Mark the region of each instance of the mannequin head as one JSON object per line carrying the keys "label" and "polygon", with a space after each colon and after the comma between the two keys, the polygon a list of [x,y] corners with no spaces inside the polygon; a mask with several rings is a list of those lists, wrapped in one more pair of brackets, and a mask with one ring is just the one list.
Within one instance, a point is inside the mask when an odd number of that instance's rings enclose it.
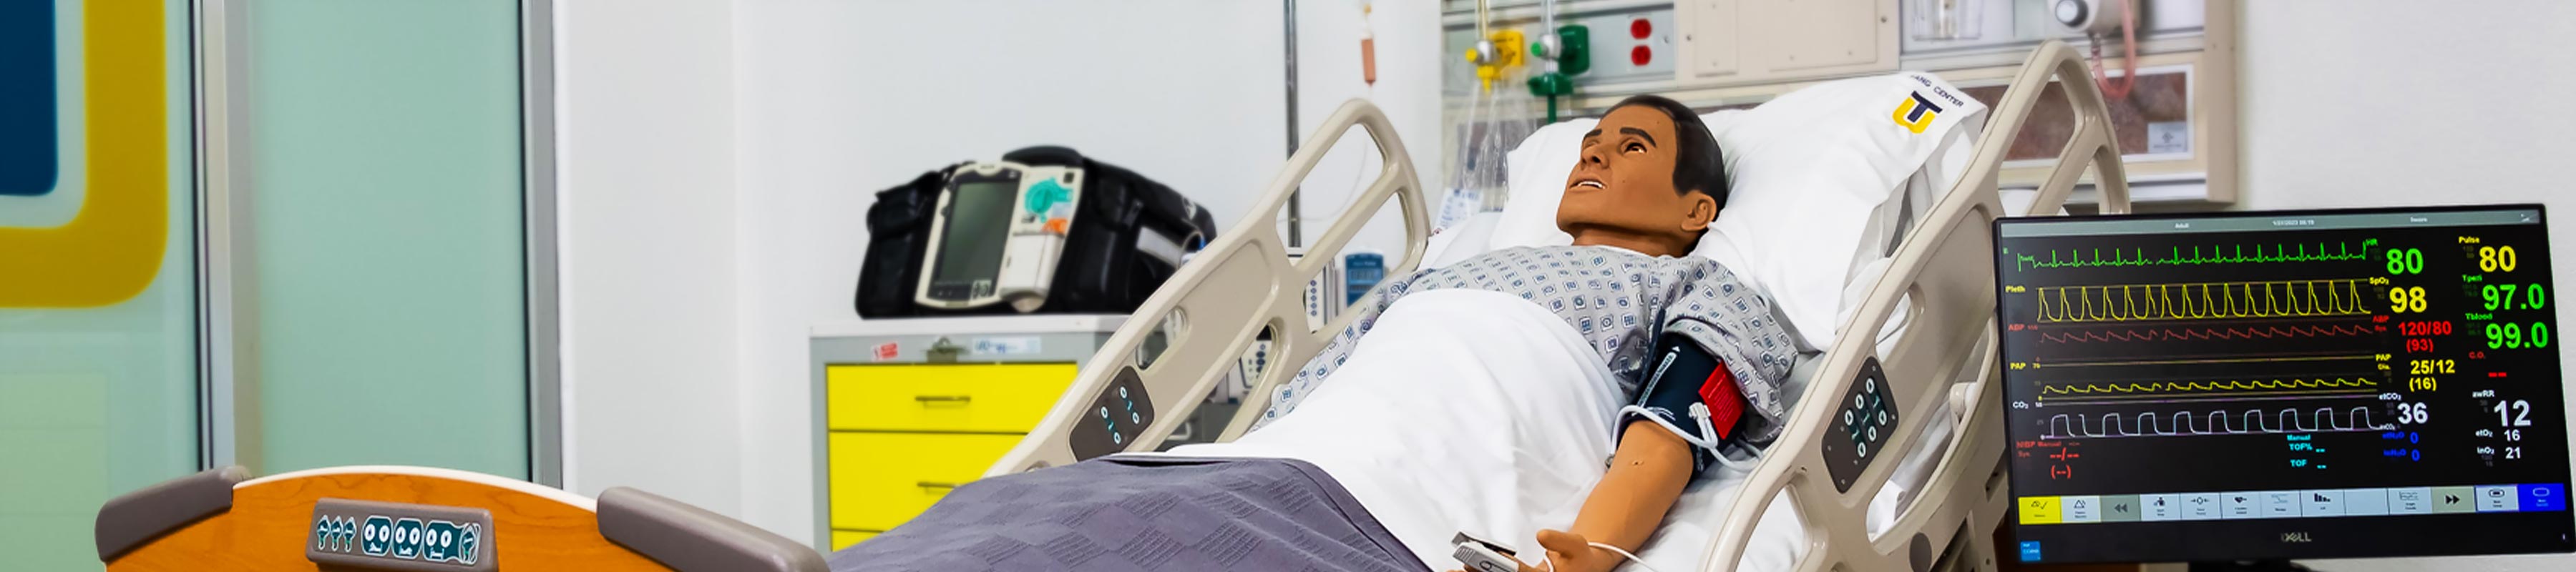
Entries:
{"label": "mannequin head", "polygon": [[1573,236],[1573,244],[1617,246],[1653,256],[1678,256],[1689,253],[1725,203],[1728,189],[1722,154],[1710,132],[1693,111],[1673,100],[1642,94],[1622,101],[1613,107],[1583,139],[1577,164],[1569,175],[1556,218],[1559,228]]}

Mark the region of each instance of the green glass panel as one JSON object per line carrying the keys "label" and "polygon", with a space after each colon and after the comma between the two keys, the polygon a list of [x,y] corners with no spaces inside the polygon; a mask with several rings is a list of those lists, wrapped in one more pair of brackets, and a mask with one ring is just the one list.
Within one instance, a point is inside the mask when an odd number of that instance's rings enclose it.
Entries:
{"label": "green glass panel", "polygon": [[252,305],[240,311],[255,315],[256,375],[261,416],[256,427],[265,473],[350,464],[395,464],[445,467],[526,479],[528,473],[518,3],[497,0],[369,2],[330,0],[264,0],[247,3],[249,129]]}
{"label": "green glass panel", "polygon": [[[100,570],[91,537],[96,510],[111,496],[199,470],[198,324],[188,1],[128,2],[93,11],[74,0],[61,0],[36,18],[50,18],[51,40],[33,45],[53,66],[11,66],[5,71],[51,73],[48,124],[0,121],[0,138],[42,142],[54,176],[42,192],[0,196],[0,555],[0,570]],[[118,219],[149,222],[104,235],[83,230]],[[119,43],[120,54],[91,53],[84,44],[93,37]],[[69,267],[42,262],[52,248],[80,253]],[[26,16],[49,2],[15,2],[2,17]],[[128,274],[90,272],[114,266],[146,271]],[[34,85],[30,78],[0,77],[0,84]],[[0,162],[25,160],[30,154],[12,153]],[[131,122],[95,122],[110,117]]]}

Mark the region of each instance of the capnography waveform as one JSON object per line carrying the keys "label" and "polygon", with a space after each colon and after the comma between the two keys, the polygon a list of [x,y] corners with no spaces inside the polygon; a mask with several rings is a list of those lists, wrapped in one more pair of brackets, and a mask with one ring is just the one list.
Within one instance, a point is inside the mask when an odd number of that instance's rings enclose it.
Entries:
{"label": "capnography waveform", "polygon": [[2328,325],[2324,326],[2259,326],[2239,328],[2229,327],[2196,328],[2192,327],[2158,328],[2139,328],[2098,332],[2040,332],[2041,343],[2153,342],[2164,341],[2185,341],[2331,337],[2363,336],[2373,333],[2369,327],[2360,325]]}
{"label": "capnography waveform", "polygon": [[2087,249],[2047,250],[2047,260],[2040,260],[2038,255],[2015,255],[2020,269],[2045,268],[2129,267],[2138,266],[2347,261],[2368,259],[2368,250],[2377,244],[2377,239],[2366,239],[2357,245],[2350,243],[2335,243],[2330,251],[2326,243],[2316,244],[2312,252],[2307,244],[2288,245],[2275,243],[2267,254],[2263,245],[2254,245],[2251,254],[2247,254],[2245,245],[2201,247],[2174,247],[2169,254],[2151,254],[2145,249],[2112,249],[2109,256],[2104,256],[2101,249]]}
{"label": "capnography waveform", "polygon": [[2364,378],[2316,378],[2312,379],[2235,380],[2181,382],[2177,381],[2138,383],[2094,383],[2042,386],[2042,393],[2067,395],[2100,394],[2176,393],[2198,391],[2249,391],[2315,389],[2363,389],[2378,386],[2377,381]]}
{"label": "capnography waveform", "polygon": [[2151,320],[2349,316],[2369,315],[2371,306],[2361,292],[2363,279],[2325,279],[2312,280],[2036,287],[2040,322],[2117,322]]}
{"label": "capnography waveform", "polygon": [[2240,416],[2231,416],[2228,411],[2214,410],[2202,415],[2187,411],[2171,413],[2169,423],[2161,413],[2138,414],[2133,428],[2126,418],[2127,413],[2108,413],[2097,416],[2079,413],[2054,415],[2049,419],[2044,439],[2141,437],[2283,433],[2357,432],[2395,429],[2394,424],[2373,424],[2367,407],[2353,407],[2348,410],[2344,419],[2335,419],[2333,408],[2317,408],[2304,420],[2296,409],[2282,409],[2268,418],[2258,409],[2244,410]]}

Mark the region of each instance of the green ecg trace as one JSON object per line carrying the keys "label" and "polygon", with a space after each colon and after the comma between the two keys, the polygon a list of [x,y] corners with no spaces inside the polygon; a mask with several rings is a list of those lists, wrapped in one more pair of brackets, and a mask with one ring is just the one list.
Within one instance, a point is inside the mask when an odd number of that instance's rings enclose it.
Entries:
{"label": "green ecg trace", "polygon": [[2368,259],[2368,250],[2377,244],[2378,239],[2365,239],[2356,250],[2352,244],[2335,244],[2330,252],[2327,244],[2319,244],[2312,250],[2306,244],[2290,245],[2274,244],[2268,253],[2262,245],[2254,245],[2249,255],[2244,244],[2232,247],[2212,246],[2205,252],[2199,247],[2192,247],[2187,251],[2182,247],[2174,247],[2171,254],[2160,258],[2150,254],[2143,248],[2131,250],[2113,249],[2107,257],[2100,249],[2090,249],[2090,259],[2084,249],[2067,250],[2062,256],[2059,250],[2048,250],[2048,260],[2040,260],[2038,255],[2015,255],[2021,271],[2033,268],[2071,268],[2297,262],[2350,261]]}

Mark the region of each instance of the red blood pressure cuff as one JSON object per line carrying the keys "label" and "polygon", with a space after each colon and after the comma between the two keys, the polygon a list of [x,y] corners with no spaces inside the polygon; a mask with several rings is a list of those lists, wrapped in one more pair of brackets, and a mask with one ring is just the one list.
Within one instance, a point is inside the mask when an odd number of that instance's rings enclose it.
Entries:
{"label": "red blood pressure cuff", "polygon": [[1714,460],[1715,446],[1734,434],[1745,416],[1747,402],[1735,377],[1722,361],[1686,336],[1667,334],[1659,340],[1653,364],[1634,404],[1622,410],[1621,427],[1636,420],[1651,419],[1694,444],[1694,477]]}

